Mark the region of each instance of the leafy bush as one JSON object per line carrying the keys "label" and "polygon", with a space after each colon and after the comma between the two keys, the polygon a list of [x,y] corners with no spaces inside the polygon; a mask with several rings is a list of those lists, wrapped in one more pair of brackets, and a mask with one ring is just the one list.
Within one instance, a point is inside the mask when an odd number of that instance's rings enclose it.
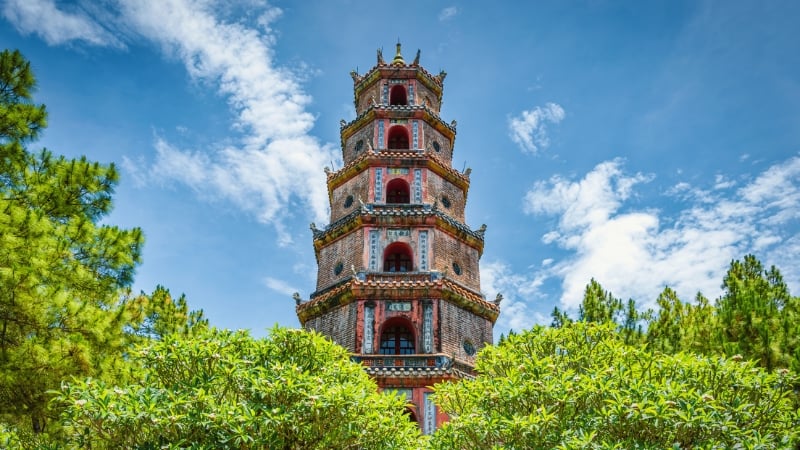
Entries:
{"label": "leafy bush", "polygon": [[66,408],[63,418],[69,444],[83,448],[157,448],[234,449],[269,448],[296,449],[403,449],[418,446],[419,430],[404,413],[404,398],[390,394],[378,394],[376,385],[358,364],[351,362],[346,351],[317,333],[273,327],[268,338],[255,340],[245,332],[202,330],[194,337],[171,336],[143,347],[135,355],[144,367],[140,384],[114,387],[92,379],[65,384],[58,399]]}
{"label": "leafy bush", "polygon": [[468,448],[473,449],[590,448],[617,449],[668,448],[789,448],[800,440],[800,419],[792,404],[792,387],[798,379],[786,369],[770,373],[737,356],[729,359],[703,357],[682,353],[667,355],[625,345],[611,324],[601,325],[579,322],[556,329],[539,328],[509,337],[500,345],[486,348],[478,358],[476,379],[455,384],[436,385],[436,400],[452,418],[433,437],[431,444],[434,449]]}

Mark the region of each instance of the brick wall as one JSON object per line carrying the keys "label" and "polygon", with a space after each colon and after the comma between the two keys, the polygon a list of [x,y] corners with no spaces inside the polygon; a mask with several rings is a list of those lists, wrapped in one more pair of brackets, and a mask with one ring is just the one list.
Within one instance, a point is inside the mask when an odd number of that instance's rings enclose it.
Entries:
{"label": "brick wall", "polygon": [[371,106],[373,99],[376,104],[381,104],[381,97],[382,81],[379,81],[374,84],[363,91],[360,97],[356,101],[356,114],[359,115],[365,111]]}
{"label": "brick wall", "polygon": [[[347,164],[367,150],[369,145],[374,145],[374,138],[376,126],[373,122],[369,122],[347,139],[342,150],[344,164]],[[360,146],[360,150],[357,150],[358,141],[364,142]]]}
{"label": "brick wall", "polygon": [[[369,170],[365,170],[338,187],[332,192],[331,215],[331,222],[334,222],[359,208],[361,204],[359,198],[365,203],[371,203],[370,190],[370,174]],[[352,196],[352,202],[348,208],[345,205],[348,196]]]}
{"label": "brick wall", "polygon": [[415,85],[415,94],[416,100],[415,104],[420,105],[427,105],[429,109],[433,111],[437,115],[439,114],[441,105],[439,103],[437,99],[437,95],[433,92],[428,89],[423,83],[417,81]]}
{"label": "brick wall", "polygon": [[[431,262],[432,260],[432,269],[442,272],[446,272],[452,279],[480,293],[479,255],[477,250],[458,240],[449,234],[439,230],[434,231]],[[461,267],[461,275],[456,274],[453,265],[454,261]]]}
{"label": "brick wall", "polygon": [[[354,266],[356,271],[364,269],[364,261],[361,259],[364,252],[364,243],[365,241],[363,229],[358,229],[329,244],[320,250],[318,258],[318,272],[316,289],[319,290],[352,275],[351,267]],[[336,265],[341,262],[342,264],[342,270],[338,276],[335,272]]]}
{"label": "brick wall", "polygon": [[[438,131],[426,122],[424,122],[422,126],[422,134],[424,138],[423,148],[427,151],[433,153],[440,159],[448,164],[452,164],[453,149],[450,139],[444,136]],[[434,149],[433,142],[436,141],[439,145],[439,150],[438,152]]]}
{"label": "brick wall", "polygon": [[357,303],[353,302],[339,307],[320,316],[311,319],[306,322],[305,328],[311,330],[315,330],[329,337],[335,342],[352,352],[356,351],[355,339],[356,335],[357,313],[358,307]]}
{"label": "brick wall", "polygon": [[[427,185],[425,195],[425,203],[433,204],[434,202],[438,202],[438,208],[457,220],[463,223],[465,219],[465,204],[466,200],[464,191],[450,183],[434,172],[428,170],[427,177]],[[449,208],[444,204],[443,197],[446,197],[450,204]]]}
{"label": "brick wall", "polygon": [[441,352],[462,361],[474,365],[475,357],[467,354],[464,347],[464,341],[469,340],[474,347],[476,352],[485,346],[492,343],[492,325],[490,321],[443,300],[439,300],[439,333],[441,344]]}

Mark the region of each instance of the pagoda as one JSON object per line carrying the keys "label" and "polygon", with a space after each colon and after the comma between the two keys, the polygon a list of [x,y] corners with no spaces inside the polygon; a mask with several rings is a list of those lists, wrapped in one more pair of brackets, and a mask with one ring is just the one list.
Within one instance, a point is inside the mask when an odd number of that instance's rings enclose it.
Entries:
{"label": "pagoda", "polygon": [[395,390],[407,397],[411,418],[419,423],[424,433],[431,434],[446,417],[432,402],[430,385],[473,376],[476,352],[493,341],[493,326],[499,314],[499,298],[490,302],[481,294],[479,262],[484,246],[485,224],[475,231],[465,224],[465,210],[471,170],[459,171],[451,167],[457,124],[444,122],[440,116],[445,71],[434,76],[419,65],[420,51],[411,63],[405,62],[398,42],[394,58],[387,63],[378,49],[377,64],[362,76],[353,70],[355,120],[341,122],[340,132],[344,166],[336,172],[326,168],[331,223],[322,230],[311,224],[318,270],[316,289],[305,302],[296,295],[296,311],[302,327],[320,332],[346,348],[384,390]]}

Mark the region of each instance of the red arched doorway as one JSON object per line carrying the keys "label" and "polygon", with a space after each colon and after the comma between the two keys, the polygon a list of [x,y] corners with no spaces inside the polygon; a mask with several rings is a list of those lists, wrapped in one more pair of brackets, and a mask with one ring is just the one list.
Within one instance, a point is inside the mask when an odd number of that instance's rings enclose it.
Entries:
{"label": "red arched doorway", "polygon": [[407,244],[400,242],[396,242],[389,245],[384,252],[384,272],[409,272],[413,270],[412,259],[412,250]]}
{"label": "red arched doorway", "polygon": [[407,105],[407,93],[405,87],[402,85],[396,85],[391,88],[390,94],[390,105]]}
{"label": "red arched doorway", "polygon": [[415,340],[412,327],[409,321],[404,319],[394,318],[386,321],[382,327],[379,351],[380,354],[389,355],[406,355],[416,353]]}
{"label": "red arched doorway", "polygon": [[397,178],[390,181],[387,185],[386,203],[406,204],[410,203],[410,186],[406,181],[400,178]]}
{"label": "red arched doorway", "polygon": [[409,149],[409,138],[408,133],[404,126],[399,125],[395,125],[389,129],[388,138],[388,150],[396,149],[405,150]]}

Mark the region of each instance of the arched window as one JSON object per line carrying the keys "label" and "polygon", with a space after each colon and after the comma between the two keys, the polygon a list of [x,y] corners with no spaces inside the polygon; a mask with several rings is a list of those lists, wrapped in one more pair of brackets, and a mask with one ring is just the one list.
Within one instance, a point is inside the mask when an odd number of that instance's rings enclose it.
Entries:
{"label": "arched window", "polygon": [[409,272],[413,270],[412,261],[412,254],[411,249],[406,243],[396,242],[387,247],[384,253],[384,272]]}
{"label": "arched window", "polygon": [[405,127],[396,125],[389,129],[388,138],[388,149],[409,149],[409,138],[408,133]]}
{"label": "arched window", "polygon": [[388,321],[383,327],[380,344],[380,354],[389,355],[406,355],[415,353],[414,337],[410,327],[404,320]]}
{"label": "arched window", "polygon": [[407,95],[405,87],[402,85],[396,85],[391,88],[390,94],[390,105],[407,105]]}
{"label": "arched window", "polygon": [[410,188],[408,183],[404,180],[400,178],[397,178],[390,181],[387,185],[387,192],[386,203],[395,203],[406,204],[410,203]]}

